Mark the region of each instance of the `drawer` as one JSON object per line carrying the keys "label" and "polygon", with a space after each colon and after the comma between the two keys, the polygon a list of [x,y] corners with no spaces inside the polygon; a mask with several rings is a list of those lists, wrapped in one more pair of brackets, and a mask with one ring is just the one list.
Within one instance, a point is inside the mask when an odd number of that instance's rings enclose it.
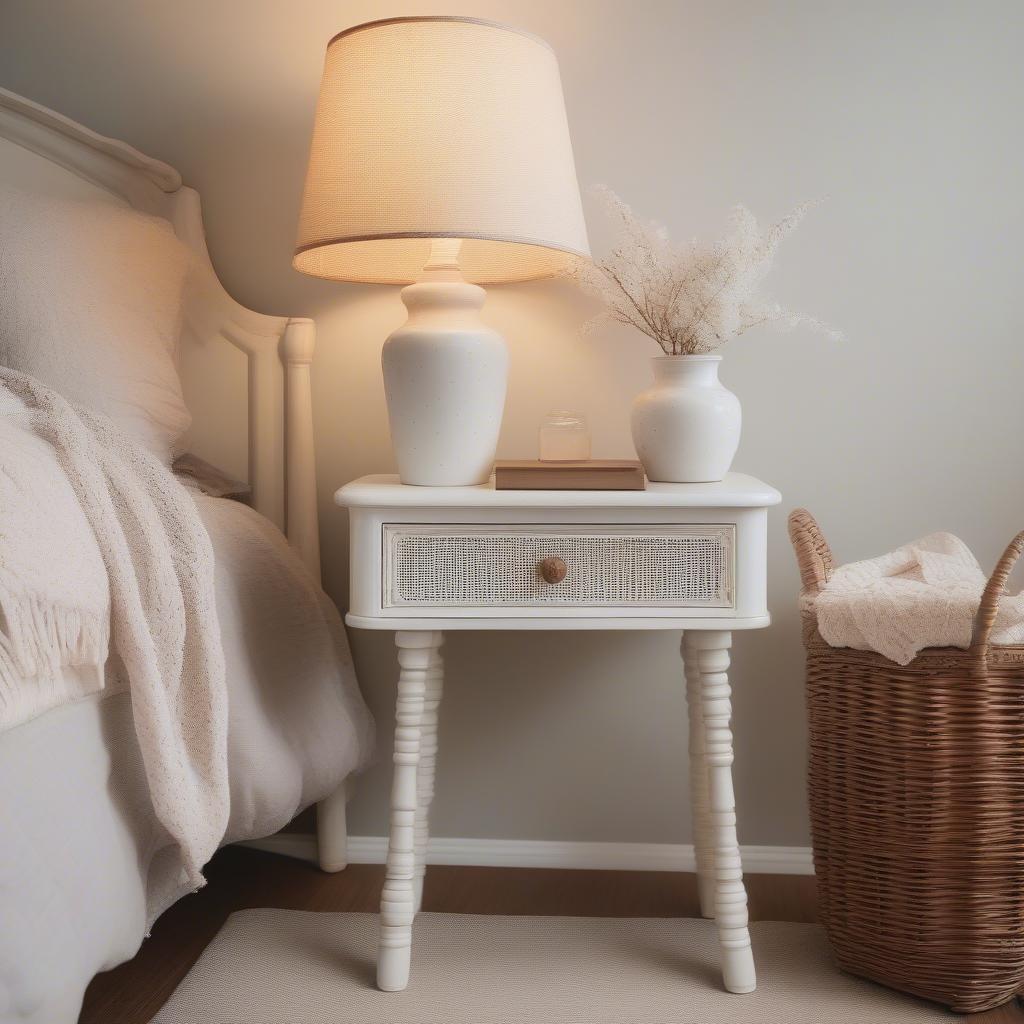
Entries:
{"label": "drawer", "polygon": [[[620,526],[602,525],[440,525],[383,523],[382,528],[382,607],[449,607],[472,608],[503,606],[733,608],[735,604],[734,576],[735,530],[734,524],[652,524]],[[566,571],[563,580],[547,583],[540,570],[545,559],[560,559]]]}

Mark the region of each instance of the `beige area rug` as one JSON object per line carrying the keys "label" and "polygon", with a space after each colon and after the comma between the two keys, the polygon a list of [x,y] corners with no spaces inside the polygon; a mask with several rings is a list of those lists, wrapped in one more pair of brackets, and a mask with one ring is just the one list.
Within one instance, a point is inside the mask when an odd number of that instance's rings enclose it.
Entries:
{"label": "beige area rug", "polygon": [[712,923],[699,920],[475,916],[425,913],[418,916],[414,929],[412,979],[405,993],[381,993],[374,988],[377,915],[259,909],[234,913],[156,1018],[154,1024],[511,1024],[719,1024],[894,1024],[962,1020],[938,1007],[841,974],[832,964],[822,930],[812,925],[765,922],[751,926],[760,984],[753,995],[731,995],[722,990],[716,962],[716,936]]}

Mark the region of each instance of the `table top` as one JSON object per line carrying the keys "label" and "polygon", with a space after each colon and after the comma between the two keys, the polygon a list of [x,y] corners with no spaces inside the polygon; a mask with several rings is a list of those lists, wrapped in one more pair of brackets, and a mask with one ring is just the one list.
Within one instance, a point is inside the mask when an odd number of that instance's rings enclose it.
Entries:
{"label": "table top", "polygon": [[350,482],[335,492],[335,503],[348,507],[403,508],[407,507],[438,508],[761,508],[778,504],[781,500],[780,492],[754,477],[738,473],[730,473],[720,482],[676,484],[649,483],[645,491],[539,490],[495,490],[493,478],[487,484],[455,487],[430,487],[402,485],[397,475],[369,475]]}

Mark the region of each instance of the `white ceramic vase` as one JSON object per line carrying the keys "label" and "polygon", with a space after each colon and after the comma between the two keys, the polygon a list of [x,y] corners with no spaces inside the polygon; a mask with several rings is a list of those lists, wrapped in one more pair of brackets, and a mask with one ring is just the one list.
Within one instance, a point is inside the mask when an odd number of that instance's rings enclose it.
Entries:
{"label": "white ceramic vase", "polygon": [[653,359],[654,384],[634,400],[631,422],[634,444],[648,478],[653,482],[712,482],[721,480],[729,470],[739,444],[741,428],[741,407],[738,399],[719,382],[718,371],[721,355],[660,356]]}

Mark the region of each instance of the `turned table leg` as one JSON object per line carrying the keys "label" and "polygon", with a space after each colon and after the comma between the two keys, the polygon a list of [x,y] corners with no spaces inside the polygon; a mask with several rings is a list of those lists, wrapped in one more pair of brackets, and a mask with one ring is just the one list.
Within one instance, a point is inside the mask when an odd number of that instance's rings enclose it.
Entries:
{"label": "turned table leg", "polygon": [[701,704],[701,684],[697,649],[694,645],[694,639],[698,634],[692,631],[684,633],[681,646],[684,667],[688,716],[689,768],[692,826],[701,915],[710,919],[715,918],[715,885],[712,830],[708,794],[708,776],[705,754],[704,722]]}
{"label": "turned table leg", "polygon": [[439,647],[430,648],[431,658],[426,671],[424,702],[421,725],[420,755],[417,778],[417,803],[415,819],[415,837],[414,909],[417,913],[421,908],[426,864],[426,849],[429,836],[429,810],[434,795],[436,763],[438,746],[438,715],[443,686],[443,660]]}
{"label": "turned table leg", "polygon": [[731,633],[723,631],[695,631],[689,638],[687,651],[696,653],[704,731],[704,760],[707,771],[711,827],[713,838],[713,865],[715,884],[715,918],[719,936],[723,982],[728,991],[737,993],[752,992],[756,986],[756,977],[748,925],[747,901],[736,831],[736,817],[731,766],[733,762],[733,740],[730,726],[731,708],[728,674]]}
{"label": "turned table leg", "polygon": [[379,988],[385,991],[401,991],[408,985],[410,967],[412,926],[415,915],[415,875],[416,859],[415,824],[419,804],[418,771],[421,753],[422,729],[428,678],[442,640],[441,632],[400,632],[396,634],[400,672],[396,705],[396,724],[394,746],[394,771],[391,795],[390,830],[385,879],[381,900],[381,921],[377,979]]}

